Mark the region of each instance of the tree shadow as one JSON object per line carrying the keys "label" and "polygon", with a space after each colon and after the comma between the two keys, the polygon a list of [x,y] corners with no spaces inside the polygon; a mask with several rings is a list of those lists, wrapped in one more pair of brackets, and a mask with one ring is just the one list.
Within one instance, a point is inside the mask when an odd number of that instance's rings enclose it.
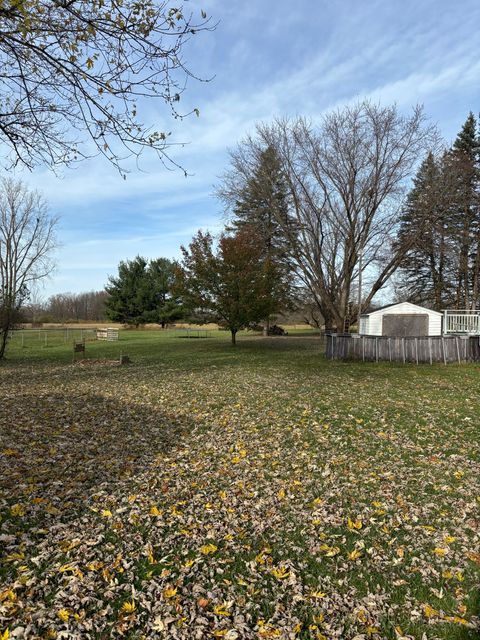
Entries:
{"label": "tree shadow", "polygon": [[187,418],[172,414],[168,415],[152,407],[91,394],[73,396],[58,394],[39,395],[29,394],[2,397],[2,410],[0,416],[0,511],[6,511],[11,515],[24,515],[26,519],[54,521],[68,519],[87,507],[93,495],[114,492],[117,485],[146,470],[158,454],[163,454],[178,444],[190,426]]}

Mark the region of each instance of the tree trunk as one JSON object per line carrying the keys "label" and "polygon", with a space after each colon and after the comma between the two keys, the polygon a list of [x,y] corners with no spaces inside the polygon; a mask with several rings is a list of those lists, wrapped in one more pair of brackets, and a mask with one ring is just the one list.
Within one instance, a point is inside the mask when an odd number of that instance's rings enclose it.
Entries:
{"label": "tree trunk", "polygon": [[235,329],[231,329],[231,342],[234,347],[236,344],[236,336],[237,330]]}
{"label": "tree trunk", "polygon": [[1,361],[4,357],[5,352],[8,338],[8,331],[2,331],[1,335],[0,336],[0,359]]}

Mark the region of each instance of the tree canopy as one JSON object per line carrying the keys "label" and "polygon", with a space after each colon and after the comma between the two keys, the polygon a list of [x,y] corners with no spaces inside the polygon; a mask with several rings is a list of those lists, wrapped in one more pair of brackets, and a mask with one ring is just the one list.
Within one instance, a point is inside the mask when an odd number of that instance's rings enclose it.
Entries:
{"label": "tree canopy", "polygon": [[[146,147],[155,150],[164,163],[171,164],[169,134],[164,122],[160,131],[142,119],[142,102],[144,98],[159,100],[165,104],[173,118],[185,117],[178,106],[188,78],[195,77],[183,58],[183,51],[188,40],[198,33],[214,27],[203,11],[194,16],[186,7],[167,1],[144,0],[0,0],[0,141],[8,147],[12,164],[23,164],[30,168],[40,163],[52,167],[77,160],[93,153],[101,153],[120,170],[125,156],[138,155]],[[92,145],[81,145],[82,137],[89,139]]]}
{"label": "tree canopy", "polygon": [[280,119],[257,127],[256,135],[246,139],[233,154],[232,171],[229,184],[242,183],[242,165],[236,158],[256,158],[261,149],[274,148],[287,189],[290,216],[277,215],[277,221],[281,227],[288,246],[290,261],[299,280],[318,306],[328,328],[335,326],[340,330],[347,330],[351,320],[351,301],[355,288],[359,289],[361,273],[368,271],[371,281],[363,283],[362,301],[365,307],[390,278],[398,267],[400,256],[391,251],[400,208],[403,202],[405,182],[411,175],[419,156],[436,143],[436,128],[427,123],[421,107],[416,107],[411,115],[405,116],[394,106],[380,106],[367,100],[327,113],[316,126],[304,118]]}
{"label": "tree canopy", "polygon": [[183,312],[179,300],[173,293],[175,263],[165,258],[149,261],[138,255],[135,259],[120,262],[117,277],[111,276],[106,287],[109,297],[106,301],[106,315],[111,321],[137,326],[150,322],[165,325],[166,323],[180,318]]}
{"label": "tree canopy", "polygon": [[217,322],[222,326],[230,330],[233,344],[235,344],[237,331],[255,324],[266,318],[270,310],[270,302],[271,283],[276,281],[273,264],[262,259],[262,244],[250,228],[246,227],[232,235],[222,234],[218,242],[218,247],[214,247],[214,237],[210,234],[199,231],[194,237],[187,249],[182,246],[183,258],[179,275],[179,283],[186,306],[196,313]]}

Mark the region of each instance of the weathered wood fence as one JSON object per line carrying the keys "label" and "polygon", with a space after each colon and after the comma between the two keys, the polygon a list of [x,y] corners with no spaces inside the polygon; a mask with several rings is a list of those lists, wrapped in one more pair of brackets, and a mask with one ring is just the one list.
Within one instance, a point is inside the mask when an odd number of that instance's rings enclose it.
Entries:
{"label": "weathered wood fence", "polygon": [[454,336],[388,337],[384,336],[367,336],[352,334],[326,334],[326,358],[343,360],[384,361],[411,363],[459,363],[480,361],[480,337]]}

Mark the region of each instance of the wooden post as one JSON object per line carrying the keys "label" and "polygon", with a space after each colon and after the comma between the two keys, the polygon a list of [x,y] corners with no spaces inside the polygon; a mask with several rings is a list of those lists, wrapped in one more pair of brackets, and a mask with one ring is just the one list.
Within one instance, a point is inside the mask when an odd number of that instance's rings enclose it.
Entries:
{"label": "wooden post", "polygon": [[461,364],[460,352],[459,347],[458,341],[459,339],[457,335],[455,338],[457,354],[458,363]]}
{"label": "wooden post", "polygon": [[445,347],[445,343],[443,335],[442,338],[442,344],[443,358],[445,366],[447,363],[446,358]]}
{"label": "wooden post", "polygon": [[378,361],[378,339],[379,338],[375,337],[375,359],[377,363]]}
{"label": "wooden post", "polygon": [[414,338],[415,342],[415,346],[416,362],[417,366],[419,364],[418,355],[418,338],[416,337]]}
{"label": "wooden post", "polygon": [[429,353],[429,357],[430,363],[432,366],[432,351],[431,338],[429,335],[428,339]]}
{"label": "wooden post", "polygon": [[388,347],[389,355],[389,359],[390,363],[392,361],[391,350],[391,339],[392,338],[388,337]]}
{"label": "wooden post", "polygon": [[361,341],[362,339],[362,360],[364,363],[365,359],[365,336],[362,336]]}
{"label": "wooden post", "polygon": [[403,356],[403,362],[405,365],[406,360],[405,343],[405,337],[402,337]]}

